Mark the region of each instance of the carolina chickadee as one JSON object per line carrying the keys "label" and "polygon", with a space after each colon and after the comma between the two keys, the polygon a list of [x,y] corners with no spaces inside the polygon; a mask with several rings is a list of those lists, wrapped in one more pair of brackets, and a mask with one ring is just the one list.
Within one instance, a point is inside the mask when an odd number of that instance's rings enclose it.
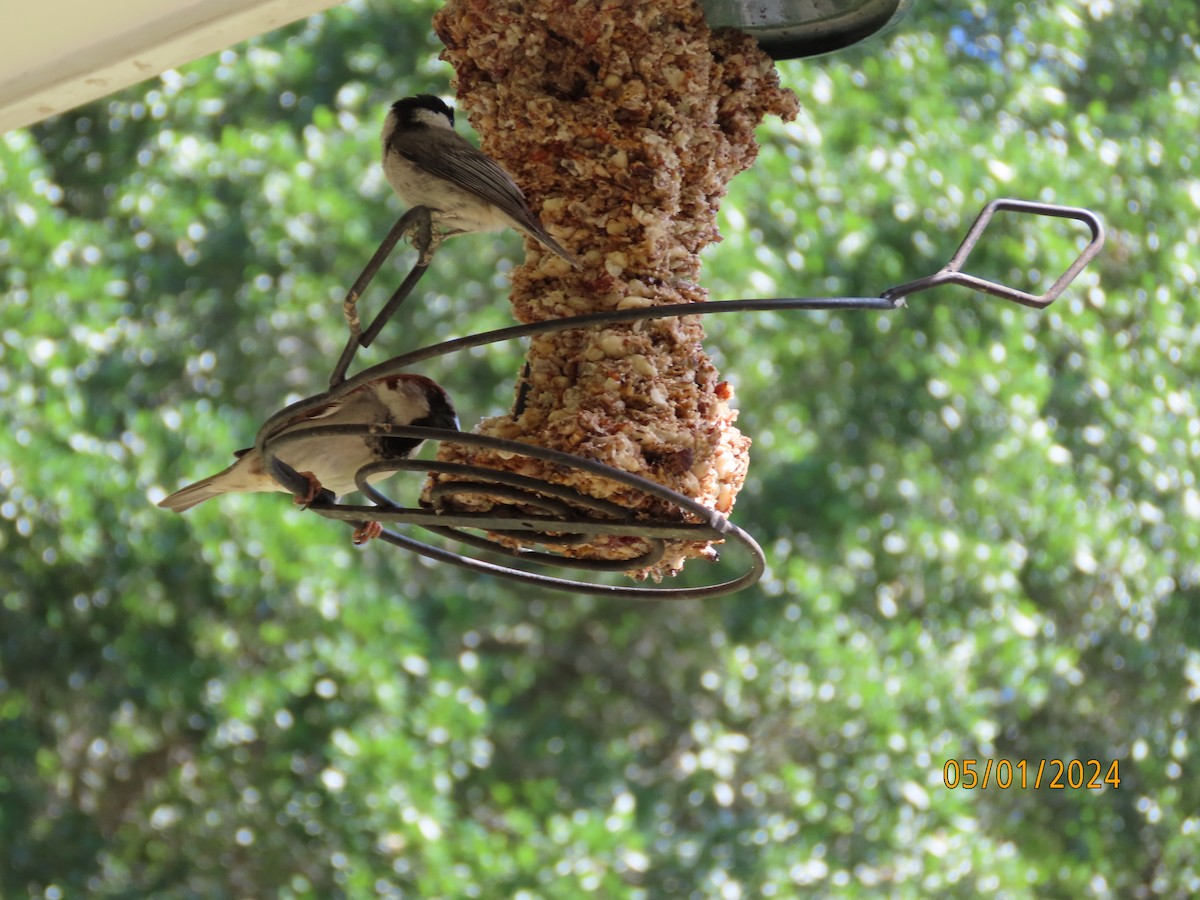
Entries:
{"label": "carolina chickadee", "polygon": [[[428,377],[403,373],[378,377],[315,406],[309,405],[312,398],[295,403],[296,413],[280,421],[257,446],[236,452],[237,461],[221,472],[180,489],[158,503],[160,507],[181,512],[214,497],[231,492],[289,491],[269,474],[259,444],[278,435],[316,424],[369,424],[414,425],[459,430],[456,413],[446,392]],[[297,504],[310,504],[324,487],[339,496],[357,490],[355,475],[360,468],[375,461],[407,458],[421,445],[421,439],[386,435],[359,436],[325,435],[300,439],[282,446],[277,457],[309,481],[309,493],[296,499]],[[373,521],[354,533],[355,544],[377,537],[382,528]],[[387,473],[380,473],[370,479],[384,478]]]}
{"label": "carolina chickadee", "polygon": [[425,206],[435,211],[435,222],[451,233],[499,230],[507,225],[533,238],[577,268],[578,262],[548,234],[511,177],[496,163],[453,130],[453,110],[436,96],[423,94],[395,102],[386,117],[382,132],[384,174],[397,196],[410,207]]}

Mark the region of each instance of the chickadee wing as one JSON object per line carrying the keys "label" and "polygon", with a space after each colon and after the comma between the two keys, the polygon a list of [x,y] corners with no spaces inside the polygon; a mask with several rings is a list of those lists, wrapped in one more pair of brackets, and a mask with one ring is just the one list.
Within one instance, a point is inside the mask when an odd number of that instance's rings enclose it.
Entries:
{"label": "chickadee wing", "polygon": [[436,153],[416,153],[401,149],[401,155],[420,168],[436,176],[451,182],[498,208],[525,227],[538,234],[545,234],[545,230],[536,216],[530,209],[522,191],[499,164],[461,138],[448,146],[439,146]]}

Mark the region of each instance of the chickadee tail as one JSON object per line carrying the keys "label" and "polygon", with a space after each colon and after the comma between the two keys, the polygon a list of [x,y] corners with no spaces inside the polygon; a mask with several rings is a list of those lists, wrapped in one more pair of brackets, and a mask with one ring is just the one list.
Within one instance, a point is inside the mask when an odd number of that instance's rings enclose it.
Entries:
{"label": "chickadee tail", "polygon": [[559,244],[543,229],[539,231],[528,231],[529,235],[535,239],[568,263],[576,269],[580,268],[580,263],[564,248]]}

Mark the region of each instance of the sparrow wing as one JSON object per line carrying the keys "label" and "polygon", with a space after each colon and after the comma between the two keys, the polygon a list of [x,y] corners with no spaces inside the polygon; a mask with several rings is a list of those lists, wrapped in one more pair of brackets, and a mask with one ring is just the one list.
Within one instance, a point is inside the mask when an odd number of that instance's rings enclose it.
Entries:
{"label": "sparrow wing", "polygon": [[314,421],[335,416],[344,405],[344,396],[339,398],[311,406],[301,408],[306,401],[301,401],[284,411],[290,414],[283,416],[275,415],[263,439],[268,439],[297,427],[313,423]]}

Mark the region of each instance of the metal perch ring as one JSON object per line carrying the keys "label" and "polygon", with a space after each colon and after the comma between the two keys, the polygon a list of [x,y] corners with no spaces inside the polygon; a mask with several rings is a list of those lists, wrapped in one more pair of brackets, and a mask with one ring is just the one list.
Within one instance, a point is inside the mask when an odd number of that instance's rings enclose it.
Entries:
{"label": "metal perch ring", "polygon": [[[345,425],[315,425],[276,436],[264,445],[264,456],[283,484],[302,491],[302,480],[277,458],[278,449],[292,441],[316,435],[345,435],[383,434],[473,445],[536,458],[564,466],[580,468],[654,495],[676,505],[696,522],[659,522],[571,515],[571,505],[591,507],[610,516],[619,515],[621,508],[556,485],[473,466],[415,459],[375,462],[358,471],[358,486],[376,505],[352,505],[321,498],[308,507],[320,515],[360,525],[365,521],[418,525],[443,536],[515,557],[521,561],[600,571],[623,571],[654,562],[664,539],[736,541],[751,555],[749,570],[728,582],[704,587],[660,588],[604,585],[543,575],[467,557],[385,530],[379,539],[437,560],[477,571],[558,590],[637,599],[703,599],[733,592],[755,583],[765,571],[765,555],[751,536],[722,515],[656,483],[591,460],[545,448],[487,436],[413,426]],[[372,474],[401,471],[438,471],[475,477],[493,483],[461,485],[474,493],[495,494],[497,481],[514,490],[510,497],[525,505],[546,506],[546,497],[569,497],[563,505],[550,503],[551,516],[516,513],[448,513],[403,507],[365,481]],[[461,527],[504,533],[518,533],[547,544],[569,543],[574,535],[608,534],[636,538],[651,545],[644,555],[615,561],[576,559],[509,548],[460,531]]]}

